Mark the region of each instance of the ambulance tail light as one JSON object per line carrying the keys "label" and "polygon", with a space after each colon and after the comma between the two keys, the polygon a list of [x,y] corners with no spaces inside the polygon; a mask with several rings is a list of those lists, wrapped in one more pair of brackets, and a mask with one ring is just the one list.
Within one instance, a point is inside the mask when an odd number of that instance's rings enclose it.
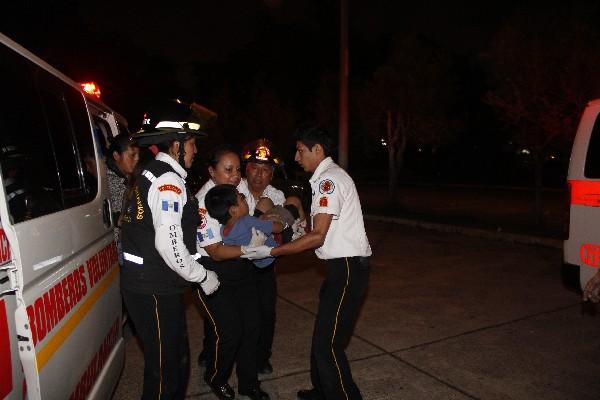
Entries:
{"label": "ambulance tail light", "polygon": [[100,98],[101,94],[101,91],[99,86],[94,82],[85,82],[80,84],[81,87],[84,92],[95,97]]}
{"label": "ambulance tail light", "polygon": [[567,211],[565,215],[565,222],[563,225],[565,229],[564,235],[565,239],[569,239],[570,225],[570,215],[572,206],[577,205],[588,207],[600,207],[600,181],[582,180],[568,180],[568,199],[569,203],[567,207]]}
{"label": "ambulance tail light", "polygon": [[600,181],[578,180],[568,180],[570,196],[570,205],[581,205],[591,207],[600,207]]}

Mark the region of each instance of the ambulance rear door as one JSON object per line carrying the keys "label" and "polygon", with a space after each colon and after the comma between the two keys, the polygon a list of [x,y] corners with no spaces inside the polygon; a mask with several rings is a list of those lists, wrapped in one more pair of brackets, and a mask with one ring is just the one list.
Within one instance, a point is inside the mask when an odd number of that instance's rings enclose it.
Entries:
{"label": "ambulance rear door", "polygon": [[[2,183],[0,190],[0,215],[11,249],[11,256],[17,271],[10,284],[15,290],[16,309],[12,319],[18,340],[18,348],[10,351],[20,359],[25,376],[28,398],[58,399],[109,398],[118,380],[124,359],[124,347],[121,332],[121,302],[116,248],[108,200],[106,173],[100,150],[102,146],[95,138],[87,102],[78,85],[15,43],[0,34],[0,79],[3,90],[0,103],[0,160]],[[9,197],[9,183],[20,190],[21,196]]]}
{"label": "ambulance rear door", "polygon": [[582,116],[576,135],[572,151],[568,174],[568,182],[570,190],[570,201],[569,234],[568,238],[564,243],[564,258],[565,266],[562,276],[567,278],[565,283],[569,284],[569,271],[574,272],[575,281],[572,286],[578,289],[583,287],[600,266],[600,120],[598,116],[600,112],[600,100],[596,100],[589,103]]}

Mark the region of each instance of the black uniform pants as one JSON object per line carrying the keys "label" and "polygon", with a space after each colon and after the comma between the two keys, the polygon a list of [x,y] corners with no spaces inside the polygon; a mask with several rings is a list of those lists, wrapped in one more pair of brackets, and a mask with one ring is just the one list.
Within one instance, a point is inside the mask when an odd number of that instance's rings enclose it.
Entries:
{"label": "black uniform pants", "polygon": [[247,391],[258,386],[256,354],[259,330],[258,321],[259,319],[256,286],[252,273],[249,278],[235,284],[222,283],[216,292],[208,296],[198,289],[198,296],[206,314],[205,320],[210,324],[213,331],[207,347],[205,348],[207,365],[205,375],[205,379],[208,383],[220,386],[227,382],[235,362],[238,381],[238,391]]}
{"label": "black uniform pants", "polygon": [[122,290],[123,298],[129,315],[143,347],[144,357],[144,379],[142,399],[162,400],[173,399],[184,399],[189,375],[189,350],[183,294],[143,294]]}
{"label": "black uniform pants", "polygon": [[258,301],[260,321],[260,330],[258,342],[257,355],[258,369],[264,367],[271,357],[271,352],[274,336],[276,316],[276,305],[277,289],[275,269],[275,261],[272,264],[264,268],[255,268],[257,295],[258,293]]}
{"label": "black uniform pants", "polygon": [[367,288],[369,273],[368,258],[360,257],[350,257],[327,260],[327,274],[320,291],[320,300],[313,333],[311,353],[311,378],[313,387],[317,389],[326,400],[352,400],[363,399],[352,377],[349,364],[344,351],[351,337],[356,320]]}

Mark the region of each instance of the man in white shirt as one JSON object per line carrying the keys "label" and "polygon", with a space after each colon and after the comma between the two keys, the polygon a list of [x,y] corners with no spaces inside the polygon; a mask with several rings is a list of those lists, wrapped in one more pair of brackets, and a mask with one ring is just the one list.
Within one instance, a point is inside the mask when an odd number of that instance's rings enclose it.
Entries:
{"label": "man in white shirt", "polygon": [[[262,197],[270,199],[274,206],[283,206],[286,200],[284,193],[271,185],[274,173],[275,163],[271,150],[266,140],[262,139],[251,143],[242,157],[246,164],[245,167],[246,177],[239,183],[238,190],[245,195],[249,208],[249,214],[258,217],[263,213],[256,207]],[[272,373],[273,369],[270,360],[275,328],[277,288],[276,282],[275,267],[276,261],[264,268],[255,268],[255,276],[259,303],[260,325],[260,331],[257,352],[257,367],[258,373],[263,375]]]}
{"label": "man in white shirt", "polygon": [[368,258],[371,254],[371,249],[366,235],[360,202],[354,183],[350,176],[328,156],[331,146],[331,140],[325,132],[315,127],[296,132],[296,152],[295,159],[306,172],[314,172],[310,180],[312,191],[312,202],[311,206],[312,230],[298,239],[271,250],[271,255],[277,256],[297,253],[309,249],[315,249],[316,256],[327,261],[327,274],[320,292],[320,300],[313,335],[311,353],[311,373],[312,389],[298,391],[299,400],[339,399],[350,400],[362,399],[360,392],[353,379],[344,350],[351,336],[356,319],[367,288],[369,273]]}

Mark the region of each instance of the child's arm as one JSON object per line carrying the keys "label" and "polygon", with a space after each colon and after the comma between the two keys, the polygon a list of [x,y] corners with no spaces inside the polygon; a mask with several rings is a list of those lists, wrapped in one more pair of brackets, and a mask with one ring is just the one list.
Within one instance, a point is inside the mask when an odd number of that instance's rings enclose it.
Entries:
{"label": "child's arm", "polygon": [[263,221],[267,221],[272,222],[272,233],[281,233],[286,226],[281,217],[271,214],[263,214],[257,218]]}
{"label": "child's arm", "polygon": [[294,222],[294,218],[288,210],[281,206],[275,206],[266,213],[261,215],[260,219],[272,221],[273,223],[273,233],[279,233],[289,226],[291,226]]}

